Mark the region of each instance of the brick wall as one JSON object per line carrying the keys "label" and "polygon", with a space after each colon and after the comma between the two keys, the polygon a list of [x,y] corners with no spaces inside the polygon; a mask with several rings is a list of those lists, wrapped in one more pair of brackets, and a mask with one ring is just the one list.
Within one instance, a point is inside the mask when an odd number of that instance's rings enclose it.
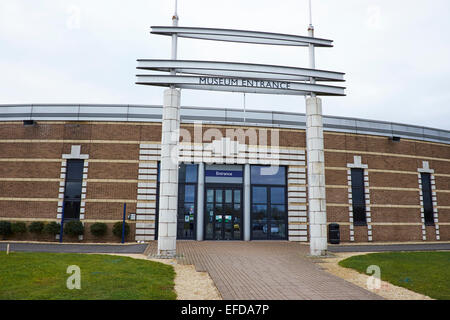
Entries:
{"label": "brick wall", "polygon": [[[65,180],[60,177],[62,154],[70,154],[72,145],[81,145],[81,153],[89,155],[85,212],[84,221],[87,227],[98,220],[110,225],[122,218],[123,203],[127,202],[127,213],[136,212],[138,193],[140,148],[142,144],[159,144],[161,139],[161,124],[146,123],[64,122],[58,121],[54,122],[46,121],[31,127],[24,127],[21,122],[0,123],[0,220],[31,222],[35,220],[57,221],[58,198],[60,183]],[[371,136],[325,132],[325,156],[327,192],[327,215],[329,223],[336,222],[341,225],[341,241],[350,241],[347,164],[352,163],[356,155],[368,169],[372,234],[372,241],[422,241],[421,209],[417,171],[426,160],[434,172],[440,235],[440,241],[450,241],[450,146],[441,144],[407,140],[392,142],[388,138]],[[279,129],[280,147],[304,149],[306,145],[304,131]],[[368,242],[368,227],[354,227],[354,242]],[[426,227],[427,241],[436,241],[435,232],[437,227]],[[93,238],[87,231],[84,241],[119,241],[111,235],[102,240]],[[219,131],[225,136],[230,127],[218,126]],[[194,131],[192,125],[183,125],[192,135]],[[134,223],[130,222],[133,226],[130,241],[135,240]],[[156,221],[145,221],[152,225]]]}

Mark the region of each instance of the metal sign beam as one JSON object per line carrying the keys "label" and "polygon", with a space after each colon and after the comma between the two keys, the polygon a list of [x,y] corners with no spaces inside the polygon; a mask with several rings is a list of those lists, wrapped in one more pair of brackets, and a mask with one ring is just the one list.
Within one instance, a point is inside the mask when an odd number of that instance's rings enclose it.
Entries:
{"label": "metal sign beam", "polygon": [[235,92],[271,94],[296,95],[307,95],[312,92],[321,96],[345,96],[344,87],[333,86],[304,83],[285,81],[263,80],[240,78],[190,76],[156,75],[137,75],[138,81],[135,83],[141,85],[166,86],[171,86],[182,89],[188,89]]}
{"label": "metal sign beam", "polygon": [[311,44],[317,47],[333,47],[332,40],[301,36],[284,34],[254,31],[250,31],[227,29],[204,28],[188,27],[160,26],[151,26],[151,33],[161,35],[169,36],[176,35],[179,37],[196,39],[245,43],[271,45],[298,46],[308,47]]}
{"label": "metal sign beam", "polygon": [[192,74],[216,76],[228,77],[251,78],[277,80],[306,81],[313,77],[318,81],[344,81],[344,73],[320,70],[282,66],[255,64],[227,62],[202,61],[182,60],[164,60],[143,59],[139,60],[137,69],[146,70],[168,72],[175,69],[176,73],[187,74]]}

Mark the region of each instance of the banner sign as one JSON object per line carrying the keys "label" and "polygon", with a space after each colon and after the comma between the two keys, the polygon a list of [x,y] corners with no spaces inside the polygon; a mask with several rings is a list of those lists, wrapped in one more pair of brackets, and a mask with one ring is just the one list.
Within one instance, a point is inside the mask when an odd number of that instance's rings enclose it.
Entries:
{"label": "banner sign", "polygon": [[237,171],[219,170],[207,170],[206,169],[205,174],[207,177],[227,177],[232,178],[237,177],[242,178],[243,176],[243,172],[241,171]]}
{"label": "banner sign", "polygon": [[283,89],[287,90],[290,89],[290,82],[274,81],[259,80],[249,79],[231,78],[215,77],[199,77],[199,85],[217,85],[228,86],[245,87],[262,88],[279,89]]}

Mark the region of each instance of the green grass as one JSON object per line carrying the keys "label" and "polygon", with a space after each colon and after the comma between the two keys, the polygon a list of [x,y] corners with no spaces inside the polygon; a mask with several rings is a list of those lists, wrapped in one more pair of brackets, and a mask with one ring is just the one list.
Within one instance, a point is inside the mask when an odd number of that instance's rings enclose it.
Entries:
{"label": "green grass", "polygon": [[[156,262],[134,259],[120,256],[83,254],[35,253],[17,253],[13,252],[8,255],[4,252],[0,252],[0,300],[33,300],[37,299],[48,300],[97,300],[101,299],[124,300],[169,300],[176,299],[176,294],[174,290],[174,283],[175,273],[173,267]],[[67,290],[66,281],[72,275],[65,272],[70,265],[79,265],[81,272],[81,289]]]}
{"label": "green grass", "polygon": [[361,273],[365,274],[368,266],[373,265],[378,265],[381,270],[381,279],[390,282],[390,283],[428,296],[435,299],[450,300],[450,252],[392,252],[388,253],[378,253],[356,256],[338,262],[340,266],[354,269]]}

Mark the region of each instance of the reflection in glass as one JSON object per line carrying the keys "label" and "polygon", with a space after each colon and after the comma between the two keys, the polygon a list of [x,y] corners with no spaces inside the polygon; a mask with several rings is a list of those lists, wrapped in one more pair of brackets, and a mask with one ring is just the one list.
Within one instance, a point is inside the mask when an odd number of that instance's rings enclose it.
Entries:
{"label": "reflection in glass", "polygon": [[266,166],[257,166],[253,165],[251,168],[251,184],[270,185],[285,185],[286,181],[285,167],[280,166],[279,168],[274,166],[270,167]]}
{"label": "reflection in glass", "polygon": [[67,181],[65,185],[65,191],[64,198],[67,199],[75,200],[76,199],[80,200],[81,199],[82,183],[80,182],[71,182]]}
{"label": "reflection in glass", "polygon": [[281,204],[285,203],[285,188],[277,188],[273,187],[270,191],[271,195],[271,204]]}
{"label": "reflection in glass", "polygon": [[185,202],[195,202],[195,194],[196,186],[194,185],[186,185],[185,188]]}
{"label": "reflection in glass", "polygon": [[67,220],[78,220],[80,216],[80,201],[65,201],[64,204],[64,219]]}
{"label": "reflection in glass", "polygon": [[241,240],[241,220],[242,210],[240,202],[241,190],[237,190],[233,188],[227,188],[220,187],[207,189],[207,200],[205,216],[205,240]]}
{"label": "reflection in glass", "polygon": [[182,239],[195,239],[195,223],[196,207],[195,203],[196,199],[197,187],[196,183],[197,181],[197,165],[183,164],[179,164],[179,174],[178,197],[179,201],[178,208],[177,238]]}
{"label": "reflection in glass", "polygon": [[67,161],[66,176],[66,180],[77,181],[82,181],[83,177],[84,160],[72,160],[72,159]]}
{"label": "reflection in glass", "polygon": [[232,197],[233,193],[232,192],[234,191],[230,190],[225,190],[225,202],[228,203],[232,203]]}
{"label": "reflection in glass", "polygon": [[223,196],[222,194],[222,190],[216,190],[216,203],[222,203],[223,199],[222,201]]}
{"label": "reflection in glass", "polygon": [[186,165],[186,177],[185,179],[186,183],[195,183],[197,182],[198,172],[197,174],[198,166],[196,165]]}
{"label": "reflection in glass", "polygon": [[252,186],[252,205],[251,209],[252,227],[252,239],[257,240],[278,240],[286,239],[287,235],[287,224],[286,195],[286,187],[256,186]]}
{"label": "reflection in glass", "polygon": [[198,165],[194,164],[180,164],[179,167],[179,183],[197,183],[198,171]]}
{"label": "reflection in glass", "polygon": [[253,187],[253,203],[267,203],[267,188],[265,187]]}
{"label": "reflection in glass", "polygon": [[212,189],[208,189],[207,192],[207,202],[212,203],[210,202],[214,202],[214,190]]}
{"label": "reflection in glass", "polygon": [[240,203],[241,201],[241,190],[234,190],[234,203]]}

